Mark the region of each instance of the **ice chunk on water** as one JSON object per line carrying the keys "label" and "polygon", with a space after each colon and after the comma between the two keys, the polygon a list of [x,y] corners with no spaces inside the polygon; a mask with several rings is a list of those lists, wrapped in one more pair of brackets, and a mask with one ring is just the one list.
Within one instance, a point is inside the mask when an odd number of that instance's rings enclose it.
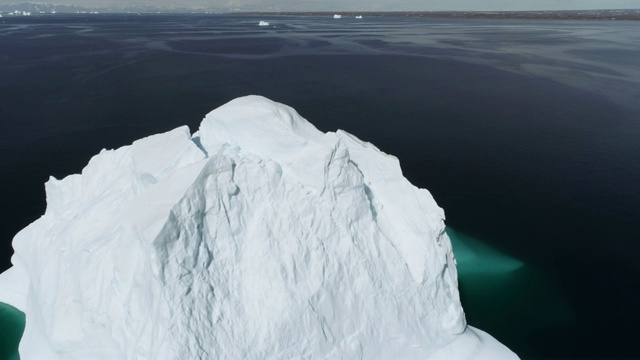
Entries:
{"label": "ice chunk on water", "polygon": [[291,108],[254,95],[234,100],[208,114],[195,137],[185,127],[136,141],[131,145],[96,155],[81,174],[47,182],[47,213],[14,237],[14,268],[0,275],[0,297],[26,313],[26,329],[20,345],[22,359],[107,359],[314,358],[419,359],[448,356],[514,358],[514,354],[489,336],[467,327],[457,288],[457,275],[449,238],[445,232],[444,215],[427,190],[415,188],[402,175],[397,159],[343,131],[322,133]]}

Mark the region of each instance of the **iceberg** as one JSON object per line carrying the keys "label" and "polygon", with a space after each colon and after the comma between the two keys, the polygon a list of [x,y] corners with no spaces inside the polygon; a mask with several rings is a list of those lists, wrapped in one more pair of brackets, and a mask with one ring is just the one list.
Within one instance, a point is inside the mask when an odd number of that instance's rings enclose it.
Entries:
{"label": "iceberg", "polygon": [[265,21],[259,21],[258,26],[269,26],[270,24],[269,22]]}
{"label": "iceberg", "polygon": [[342,15],[336,14],[334,14],[333,17],[335,19],[341,19]]}
{"label": "iceberg", "polygon": [[342,130],[322,133],[290,107],[256,95],[236,99],[210,112],[193,135],[186,126],[144,138],[115,150],[102,150],[81,172],[59,180],[51,177],[45,185],[47,205],[44,215],[17,234],[13,241],[12,267],[0,275],[0,300],[26,313],[26,326],[19,348],[21,359],[306,359],[516,359],[516,355],[488,334],[467,325],[457,289],[457,273],[451,243],[445,231],[444,213],[427,190],[415,187],[403,177],[398,159]]}

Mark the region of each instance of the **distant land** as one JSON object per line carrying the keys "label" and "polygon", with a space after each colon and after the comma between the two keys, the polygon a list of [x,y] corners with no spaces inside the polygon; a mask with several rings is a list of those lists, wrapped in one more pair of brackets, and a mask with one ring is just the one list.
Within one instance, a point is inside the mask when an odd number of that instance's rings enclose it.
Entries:
{"label": "distant land", "polygon": [[640,20],[640,9],[600,10],[535,11],[420,11],[382,12],[363,11],[359,12],[349,11],[294,12],[278,11],[265,12],[224,8],[203,8],[147,6],[110,7],[106,6],[84,7],[75,5],[28,3],[18,4],[0,4],[0,13],[3,17],[32,15],[65,14],[127,13],[142,14],[233,14],[259,16],[324,16],[331,17],[335,14],[339,14],[344,18],[359,16],[368,17],[409,17],[432,18],[463,18],[486,19],[551,19],[574,20]]}
{"label": "distant land", "polygon": [[358,16],[369,17],[411,17],[434,18],[458,18],[481,19],[547,19],[570,20],[640,20],[640,9],[622,9],[620,10],[578,10],[556,11],[448,11],[426,11],[404,12],[308,12],[253,12],[245,14],[260,16],[331,16],[338,14],[345,18]]}
{"label": "distant land", "polygon": [[27,15],[62,14],[85,14],[108,13],[174,13],[178,14],[195,13],[203,14],[216,13],[227,13],[232,10],[222,8],[202,9],[197,9],[177,6],[171,7],[141,6],[114,7],[104,6],[94,6],[90,7],[74,5],[56,4],[26,3],[18,4],[0,4],[0,14],[6,17],[10,14],[21,16]]}

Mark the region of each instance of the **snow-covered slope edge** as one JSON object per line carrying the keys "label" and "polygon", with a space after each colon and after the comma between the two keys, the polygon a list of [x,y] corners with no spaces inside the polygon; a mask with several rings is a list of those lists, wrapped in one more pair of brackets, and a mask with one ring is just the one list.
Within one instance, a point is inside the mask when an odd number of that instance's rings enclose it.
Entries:
{"label": "snow-covered slope edge", "polygon": [[457,291],[457,276],[450,242],[444,230],[444,215],[427,190],[415,188],[402,175],[397,159],[345,132],[321,133],[291,108],[255,95],[234,100],[208,114],[193,137],[185,127],[136,141],[131,145],[94,156],[81,174],[46,182],[47,208],[45,214],[14,237],[13,268],[0,275],[0,299],[25,311],[27,324],[20,346],[21,359],[207,359],[216,358],[275,359],[306,358],[383,359],[518,358],[486,333],[467,327]]}

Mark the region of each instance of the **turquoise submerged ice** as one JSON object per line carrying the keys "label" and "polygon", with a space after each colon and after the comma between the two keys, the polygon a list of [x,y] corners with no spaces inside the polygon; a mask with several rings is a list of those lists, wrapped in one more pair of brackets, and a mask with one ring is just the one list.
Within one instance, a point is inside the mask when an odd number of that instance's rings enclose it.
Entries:
{"label": "turquoise submerged ice", "polygon": [[25,319],[24,314],[12,306],[0,302],[0,359],[13,360],[19,359],[17,349],[20,338],[24,329],[24,325]]}
{"label": "turquoise submerged ice", "polygon": [[389,359],[516,358],[512,352],[482,331],[467,327],[457,288],[457,275],[450,241],[445,232],[444,214],[427,190],[415,188],[402,175],[397,159],[343,131],[323,133],[286,106],[255,95],[237,99],[209,113],[194,136],[184,127],[136,141],[131,145],[97,154],[80,174],[46,182],[47,209],[45,214],[14,237],[13,267],[0,276],[0,300],[26,312],[26,329],[20,344],[21,359],[241,359],[341,358]]}

